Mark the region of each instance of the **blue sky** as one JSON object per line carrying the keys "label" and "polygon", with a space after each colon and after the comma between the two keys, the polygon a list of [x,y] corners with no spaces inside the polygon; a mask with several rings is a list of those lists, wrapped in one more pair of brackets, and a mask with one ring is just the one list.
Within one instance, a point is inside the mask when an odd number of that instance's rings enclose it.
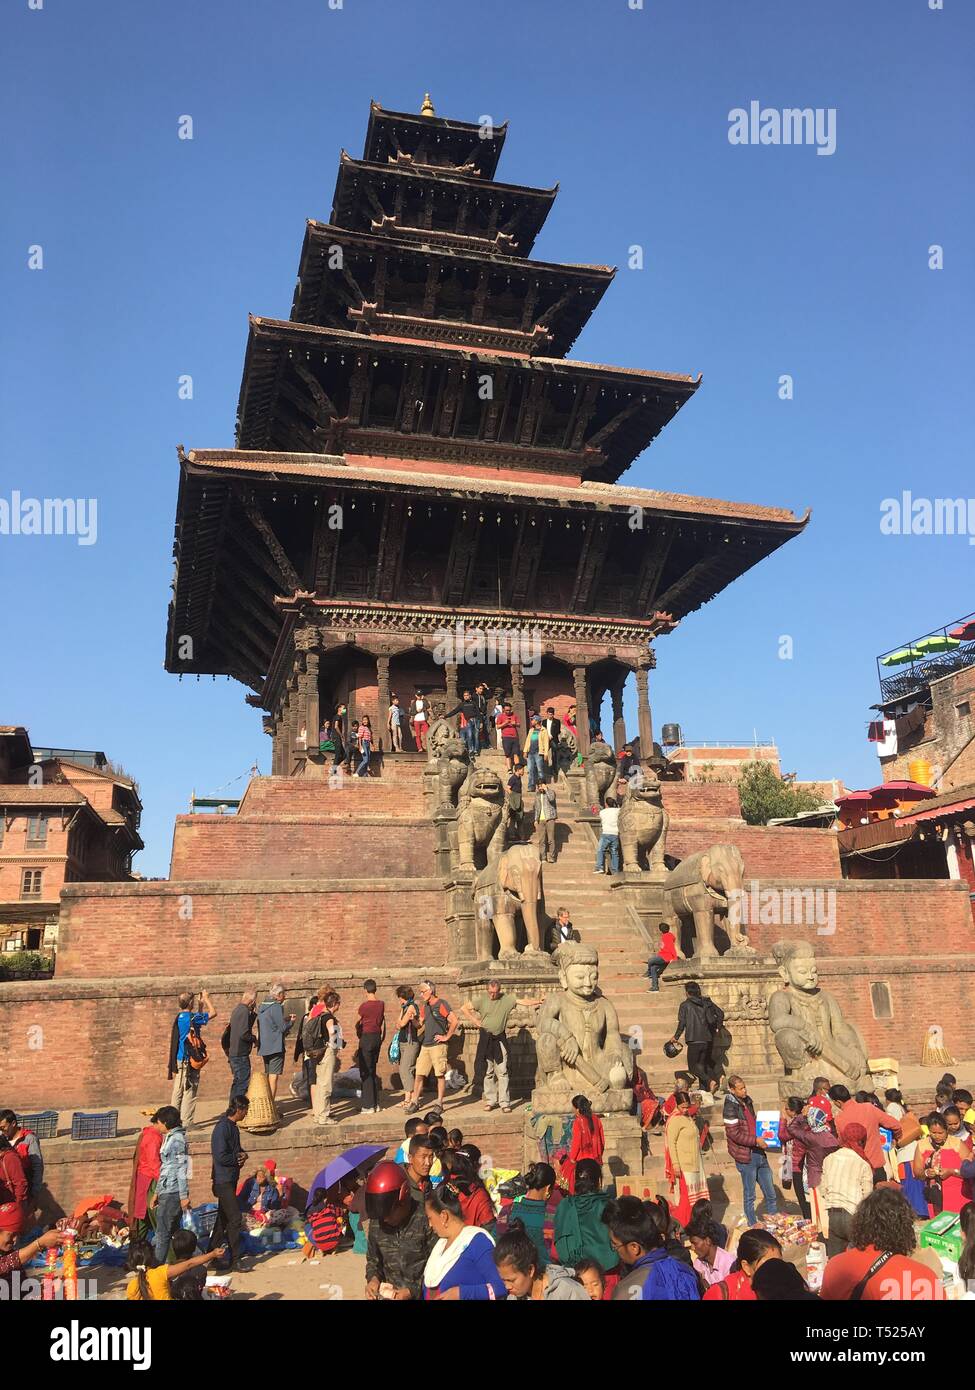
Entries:
{"label": "blue sky", "polygon": [[[143,874],[167,872],[173,819],[192,793],[230,787],[256,759],[267,771],[270,745],[237,684],[177,679],[162,670],[177,478],[175,446],[231,446],[248,311],[287,318],[305,218],[327,218],[340,147],[360,155],[371,97],[392,109],[416,109],[428,89],[441,115],[511,121],[499,178],[562,189],[534,255],[620,265],[619,275],[573,352],[589,360],[705,374],[699,394],[626,475],[633,484],[814,510],[809,530],[660,642],[652,695],[656,723],[678,719],[690,739],[777,738],[786,770],[871,786],[880,772],[865,735],[878,653],[975,608],[974,551],[963,537],[881,536],[880,501],[891,495],[955,496],[971,490],[974,6],[955,0],[932,12],[926,0],[649,0],[636,12],[623,0],[401,0],[197,0],[7,0],[0,21],[4,65],[1,247],[3,495],[98,498],[98,541],[0,536],[0,722],[26,723],[36,742],[102,748],[139,778],[145,805]],[[767,107],[836,108],[837,150],[729,144],[728,112],[755,99]],[[929,245],[944,245],[944,270],[928,269]],[[28,247],[43,246],[44,270],[27,270]],[[778,399],[779,376],[794,376],[795,400]],[[178,400],[178,377],[193,375],[194,400]],[[645,269],[626,269],[631,245],[644,247]],[[193,116],[194,140],[177,139],[178,118]],[[779,660],[779,636],[793,637],[794,658]]]}

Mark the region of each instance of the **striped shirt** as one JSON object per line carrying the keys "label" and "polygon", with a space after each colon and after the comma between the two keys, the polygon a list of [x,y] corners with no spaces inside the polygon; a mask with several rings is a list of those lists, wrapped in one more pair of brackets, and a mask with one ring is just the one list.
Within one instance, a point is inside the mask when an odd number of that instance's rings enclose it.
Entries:
{"label": "striped shirt", "polygon": [[873,1191],[873,1172],[870,1164],[851,1148],[841,1147],[828,1155],[824,1162],[821,1182],[819,1188],[819,1200],[826,1209],[841,1209],[853,1214],[862,1200]]}

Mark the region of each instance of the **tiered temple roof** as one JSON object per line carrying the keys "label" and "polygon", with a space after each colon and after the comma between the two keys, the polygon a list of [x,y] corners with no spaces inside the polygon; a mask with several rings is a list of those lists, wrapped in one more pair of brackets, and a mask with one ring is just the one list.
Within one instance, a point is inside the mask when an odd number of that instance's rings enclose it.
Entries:
{"label": "tiered temple roof", "polygon": [[494,176],[507,128],[443,120],[426,99],[421,115],[385,111],[373,102],[362,160],[342,154],[330,220],[307,223],[290,320],[251,317],[238,412],[236,450],[180,450],[181,474],[167,658],[169,670],[232,674],[271,701],[269,674],[281,669],[290,613],[332,608],[396,630],[425,630],[424,613],[502,614],[513,624],[548,614],[553,641],[567,624],[624,635],[633,651],[707,600],[805,526],[790,511],[613,485],[698,388],[700,377],[572,361],[566,355],[615,274],[612,267],[534,261],[528,255],[558,190],[499,183]]}

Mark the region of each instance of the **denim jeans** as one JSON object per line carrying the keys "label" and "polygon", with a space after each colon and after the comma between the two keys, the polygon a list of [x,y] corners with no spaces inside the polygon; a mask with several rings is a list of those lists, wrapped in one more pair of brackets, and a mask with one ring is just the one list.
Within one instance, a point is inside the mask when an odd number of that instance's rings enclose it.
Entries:
{"label": "denim jeans", "polygon": [[155,1255],[159,1263],[164,1263],[168,1254],[171,1237],[179,1224],[181,1212],[181,1200],[178,1192],[174,1193],[163,1193],[158,1196],[156,1211],[156,1230],[154,1242]]}
{"label": "denim jeans", "polygon": [[657,956],[648,961],[647,970],[651,983],[650,986],[651,991],[657,992],[659,988],[659,977],[666,969],[669,962],[665,961],[662,957]]}
{"label": "denim jeans", "polygon": [[368,746],[362,750],[361,760],[356,770],[356,776],[367,776],[370,760],[370,750]]}
{"label": "denim jeans", "polygon": [[242,1056],[232,1056],[228,1058],[232,1074],[232,1079],[230,1091],[230,1099],[237,1095],[246,1095],[248,1089],[251,1072],[251,1061],[248,1055]]}
{"label": "denim jeans", "polygon": [[541,754],[536,752],[527,754],[528,787],[529,791],[535,791],[539,783],[544,782],[546,774],[545,762]]}
{"label": "denim jeans", "polygon": [[472,757],[476,755],[479,750],[478,727],[475,721],[469,719],[461,730],[461,735],[469,753]]}
{"label": "denim jeans", "polygon": [[605,854],[609,850],[611,872],[615,874],[620,872],[620,841],[618,835],[608,835],[602,834],[599,840],[596,855],[595,867],[597,871],[603,871]]}
{"label": "denim jeans", "polygon": [[766,1215],[777,1215],[777,1200],[773,1182],[772,1172],[765,1151],[753,1150],[750,1159],[747,1163],[735,1162],[742,1182],[744,1214],[749,1227],[754,1226],[756,1221],[755,1202],[755,1190],[756,1178],[765,1201]]}

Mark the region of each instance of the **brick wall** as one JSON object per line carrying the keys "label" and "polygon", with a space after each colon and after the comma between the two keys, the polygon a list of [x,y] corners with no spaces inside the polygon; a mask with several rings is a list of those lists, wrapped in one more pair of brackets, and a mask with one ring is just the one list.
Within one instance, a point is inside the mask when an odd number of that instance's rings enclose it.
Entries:
{"label": "brick wall", "polygon": [[446,947],[443,893],[438,879],[350,878],[360,866],[354,857],[345,863],[331,866],[336,878],[298,881],[240,880],[68,885],[62,896],[58,977],[68,979],[112,977],[122,971],[171,973],[175,964],[184,961],[196,977],[225,973],[230,969],[317,969],[330,965],[379,962],[390,968],[419,960],[443,961]]}
{"label": "brick wall", "polygon": [[[923,969],[927,957],[971,957],[975,951],[975,935],[966,883],[946,880],[817,880],[809,884],[808,912],[796,922],[797,900],[788,898],[788,890],[801,886],[796,875],[785,879],[764,878],[756,881],[757,900],[749,896],[747,906],[750,918],[756,901],[759,912],[757,923],[750,921],[747,928],[750,943],[764,954],[779,939],[810,936],[819,957],[901,957]],[[762,921],[763,901],[768,916],[777,900],[782,904],[776,921],[767,923]],[[835,933],[829,930],[831,900],[835,909]],[[782,895],[778,900],[762,898],[769,890]],[[785,911],[792,913],[791,920],[785,920]]]}
{"label": "brick wall", "polygon": [[841,871],[836,836],[829,830],[782,827],[747,826],[741,823],[671,821],[667,842],[667,852],[682,858],[718,843],[733,843],[741,851],[744,861],[746,879],[764,875],[793,877],[799,883],[812,879],[837,878]]}
{"label": "brick wall", "polygon": [[343,878],[359,870],[371,877],[429,877],[434,865],[434,831],[430,820],[394,821],[384,824],[354,819],[342,820],[296,817],[184,816],[176,818],[170,874],[173,880],[228,879],[296,879],[319,878],[331,872]]}
{"label": "brick wall", "polygon": [[664,807],[673,819],[695,819],[703,817],[719,817],[740,819],[741,814],[738,790],[734,785],[713,783],[663,782],[661,786]]}
{"label": "brick wall", "polygon": [[[402,776],[396,778],[396,786],[377,779],[345,777],[340,787],[330,787],[327,781],[310,778],[253,778],[247,787],[237,817],[221,817],[230,820],[263,815],[309,815],[341,818],[376,815],[386,818],[415,818],[423,814],[422,765],[415,759],[402,766]],[[395,755],[390,755],[389,762],[396,763]]]}
{"label": "brick wall", "polygon": [[[844,1011],[860,1030],[871,1058],[893,1056],[903,1066],[920,1064],[927,1027],[936,1022],[943,1027],[946,1047],[956,1059],[967,1059],[975,1055],[975,959],[934,956],[905,960],[879,954],[826,962],[821,973],[821,984],[835,995]],[[885,984],[889,987],[892,1017],[888,1020],[875,1018],[870,984]]]}

